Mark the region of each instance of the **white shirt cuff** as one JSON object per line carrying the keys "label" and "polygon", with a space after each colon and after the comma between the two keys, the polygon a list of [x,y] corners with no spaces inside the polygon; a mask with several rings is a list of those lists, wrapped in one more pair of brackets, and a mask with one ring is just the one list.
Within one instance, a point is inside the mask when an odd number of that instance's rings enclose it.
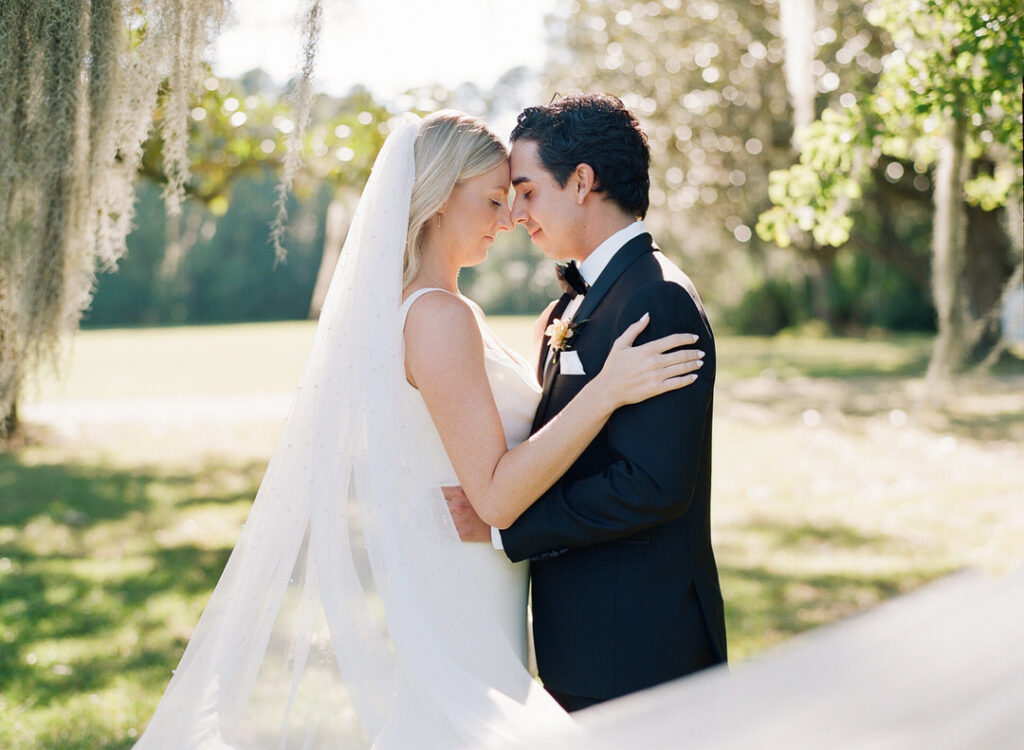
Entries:
{"label": "white shirt cuff", "polygon": [[491,539],[493,547],[498,550],[504,550],[503,544],[499,529],[495,527],[491,527]]}

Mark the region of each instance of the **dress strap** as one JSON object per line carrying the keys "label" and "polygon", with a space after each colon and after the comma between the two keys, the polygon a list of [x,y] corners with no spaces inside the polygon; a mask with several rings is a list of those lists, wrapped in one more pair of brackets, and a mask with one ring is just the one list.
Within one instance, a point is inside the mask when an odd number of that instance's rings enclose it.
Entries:
{"label": "dress strap", "polygon": [[400,317],[401,327],[404,328],[408,313],[413,303],[422,296],[429,292],[438,291],[448,294],[453,294],[442,288],[432,287],[430,288],[424,288],[417,290],[408,296],[402,304],[400,308]]}

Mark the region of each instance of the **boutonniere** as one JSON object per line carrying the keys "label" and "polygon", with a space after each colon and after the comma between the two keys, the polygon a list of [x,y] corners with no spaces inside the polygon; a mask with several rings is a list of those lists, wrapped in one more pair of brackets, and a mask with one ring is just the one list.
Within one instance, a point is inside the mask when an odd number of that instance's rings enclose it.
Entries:
{"label": "boutonniere", "polygon": [[573,339],[577,334],[580,328],[587,322],[586,320],[577,322],[567,319],[554,319],[544,332],[549,339],[548,347],[554,352],[566,351],[572,349],[575,343]]}

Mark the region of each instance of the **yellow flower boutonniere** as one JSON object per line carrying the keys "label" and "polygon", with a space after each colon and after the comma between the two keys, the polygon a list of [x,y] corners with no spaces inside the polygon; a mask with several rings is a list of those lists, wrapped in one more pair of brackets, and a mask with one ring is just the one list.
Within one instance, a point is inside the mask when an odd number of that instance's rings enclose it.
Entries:
{"label": "yellow flower boutonniere", "polygon": [[572,348],[574,343],[572,339],[576,334],[578,330],[586,321],[575,322],[567,319],[554,319],[545,331],[545,336],[549,337],[549,347],[552,351],[557,352],[566,351]]}

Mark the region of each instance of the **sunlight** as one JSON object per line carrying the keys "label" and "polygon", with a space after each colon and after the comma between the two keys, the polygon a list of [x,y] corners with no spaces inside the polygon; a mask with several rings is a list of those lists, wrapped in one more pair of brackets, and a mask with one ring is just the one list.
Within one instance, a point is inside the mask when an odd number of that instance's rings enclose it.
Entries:
{"label": "sunlight", "polygon": [[[546,59],[544,15],[555,11],[555,0],[526,0],[506,5],[459,0],[438,0],[429,4],[403,0],[327,1],[316,75],[317,87],[335,95],[345,93],[355,84],[363,84],[382,97],[396,97],[409,88],[437,84],[453,88],[467,80],[489,87],[505,72],[519,65],[539,69]],[[225,27],[214,49],[214,69],[218,75],[234,77],[259,66],[281,83],[298,71],[299,45],[295,19],[297,3],[272,3],[265,0],[234,0],[233,20]]]}

